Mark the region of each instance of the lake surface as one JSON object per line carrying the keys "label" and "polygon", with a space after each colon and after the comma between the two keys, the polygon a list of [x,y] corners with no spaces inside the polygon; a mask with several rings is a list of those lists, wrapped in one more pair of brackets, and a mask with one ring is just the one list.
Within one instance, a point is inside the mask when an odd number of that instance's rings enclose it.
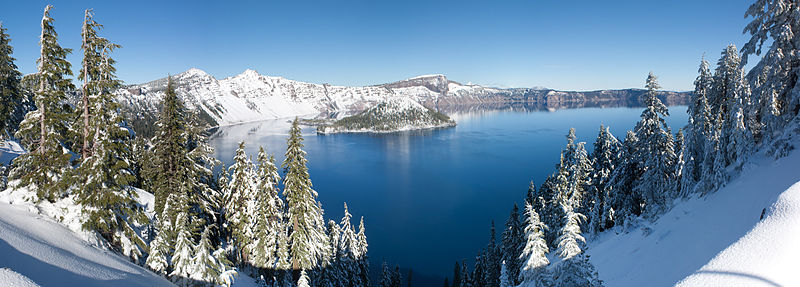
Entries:
{"label": "lake surface", "polygon": [[[497,225],[498,237],[514,203],[523,204],[530,179],[539,184],[552,172],[566,141],[565,137],[570,127],[574,127],[579,141],[586,141],[590,151],[601,124],[610,126],[613,134],[622,139],[638,120],[643,108],[618,107],[534,111],[514,109],[498,110],[478,110],[450,113],[459,125],[450,129],[377,135],[367,134],[316,135],[312,126],[303,129],[311,179],[322,203],[326,219],[341,220],[344,201],[353,215],[353,224],[357,226],[359,217],[364,216],[369,247],[370,264],[377,268],[385,258],[390,264],[413,269],[415,278],[452,276],[454,261],[471,260],[488,243],[491,220]],[[246,141],[248,155],[255,157],[260,145],[274,155],[279,166],[284,158],[289,122],[283,119],[220,128],[210,141],[215,148],[215,156],[227,164],[231,163],[238,142]],[[687,123],[686,106],[671,107],[667,122],[675,132]]]}

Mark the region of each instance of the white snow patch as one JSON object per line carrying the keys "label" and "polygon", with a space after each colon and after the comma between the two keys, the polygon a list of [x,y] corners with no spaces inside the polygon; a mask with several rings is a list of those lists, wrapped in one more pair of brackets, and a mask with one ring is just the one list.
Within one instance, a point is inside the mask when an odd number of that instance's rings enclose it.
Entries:
{"label": "white snow patch", "polygon": [[[796,152],[776,161],[762,155],[747,166],[740,176],[718,191],[703,198],[692,198],[679,203],[655,222],[626,234],[614,234],[613,230],[602,234],[590,243],[587,252],[606,286],[669,286],[679,282],[683,286],[795,286],[800,284],[800,278],[797,274],[797,260],[800,256],[800,207],[800,187],[797,183],[800,179],[800,153]],[[760,221],[761,213],[766,209],[765,218]]]}
{"label": "white snow patch", "polygon": [[167,286],[172,285],[169,281],[139,266],[132,264],[126,259],[110,251],[93,246],[65,227],[45,217],[29,212],[25,206],[15,206],[0,202],[0,266],[5,266],[41,285],[54,286],[72,285],[77,286]]}
{"label": "white snow patch", "polygon": [[6,268],[0,268],[0,281],[4,286],[15,287],[38,287],[39,285],[35,283],[25,276],[15,272],[13,270]]}

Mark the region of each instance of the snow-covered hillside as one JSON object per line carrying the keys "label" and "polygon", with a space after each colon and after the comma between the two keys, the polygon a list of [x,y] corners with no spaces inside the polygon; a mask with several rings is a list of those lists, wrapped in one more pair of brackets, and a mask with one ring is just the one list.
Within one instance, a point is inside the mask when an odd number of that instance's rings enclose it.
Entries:
{"label": "snow-covered hillside", "polygon": [[690,199],[679,203],[655,222],[627,234],[616,234],[612,231],[606,232],[591,242],[587,251],[600,276],[606,286],[669,286],[677,283],[681,286],[794,286],[798,284],[797,261],[800,255],[800,196],[800,153],[795,152],[789,156],[776,160],[770,157],[752,161],[738,177],[716,192],[705,197]]}
{"label": "snow-covered hillside", "polygon": [[446,115],[435,111],[422,105],[411,99],[403,97],[392,97],[378,103],[374,106],[356,115],[344,118],[337,121],[330,125],[322,125],[318,127],[317,132],[324,134],[336,133],[381,132],[391,132],[448,127],[455,126],[456,123]]}
{"label": "snow-covered hillside", "polygon": [[111,251],[101,249],[90,244],[71,230],[47,217],[31,212],[25,205],[13,205],[6,203],[0,203],[0,268],[0,285],[9,286],[71,286],[172,286],[169,281],[141,267],[131,263],[126,259]]}
{"label": "snow-covered hillside", "polygon": [[[222,126],[262,120],[300,116],[309,117],[340,118],[360,112],[383,100],[393,97],[409,98],[428,107],[434,108],[443,105],[451,105],[508,102],[534,102],[551,105],[569,102],[594,102],[601,103],[616,102],[620,104],[636,104],[643,91],[638,89],[583,92],[565,92],[549,90],[520,88],[514,89],[499,89],[470,84],[462,84],[449,80],[443,75],[427,75],[381,85],[358,87],[350,87],[300,82],[279,77],[263,76],[252,70],[247,70],[239,75],[219,80],[201,70],[193,68],[172,77],[177,93],[190,109],[199,111],[200,119],[213,126]],[[168,82],[164,78],[143,84],[128,86],[116,92],[118,101],[132,113],[131,118],[153,119]],[[688,93],[663,92],[661,96],[670,103],[681,103],[688,98]]]}

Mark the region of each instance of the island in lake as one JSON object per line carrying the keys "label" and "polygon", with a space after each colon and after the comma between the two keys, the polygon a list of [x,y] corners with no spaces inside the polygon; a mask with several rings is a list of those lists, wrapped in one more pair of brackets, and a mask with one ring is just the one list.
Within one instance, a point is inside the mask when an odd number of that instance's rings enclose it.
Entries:
{"label": "island in lake", "polygon": [[392,97],[379,102],[374,106],[358,114],[340,119],[326,124],[322,124],[317,127],[317,133],[322,134],[345,133],[389,133],[393,132],[451,127],[455,126],[456,122],[446,115],[424,106],[412,99],[401,97]]}

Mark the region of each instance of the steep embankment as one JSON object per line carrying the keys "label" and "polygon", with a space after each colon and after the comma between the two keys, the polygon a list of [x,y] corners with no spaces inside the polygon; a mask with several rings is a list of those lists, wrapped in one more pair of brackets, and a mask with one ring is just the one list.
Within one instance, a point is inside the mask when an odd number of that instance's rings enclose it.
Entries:
{"label": "steep embankment", "polygon": [[606,286],[670,286],[679,282],[683,286],[793,286],[798,284],[797,269],[797,259],[800,255],[800,194],[800,153],[794,152],[788,156],[777,160],[759,155],[746,166],[740,176],[729,182],[725,187],[710,195],[682,201],[655,222],[626,234],[605,233],[591,242],[588,252]]}

